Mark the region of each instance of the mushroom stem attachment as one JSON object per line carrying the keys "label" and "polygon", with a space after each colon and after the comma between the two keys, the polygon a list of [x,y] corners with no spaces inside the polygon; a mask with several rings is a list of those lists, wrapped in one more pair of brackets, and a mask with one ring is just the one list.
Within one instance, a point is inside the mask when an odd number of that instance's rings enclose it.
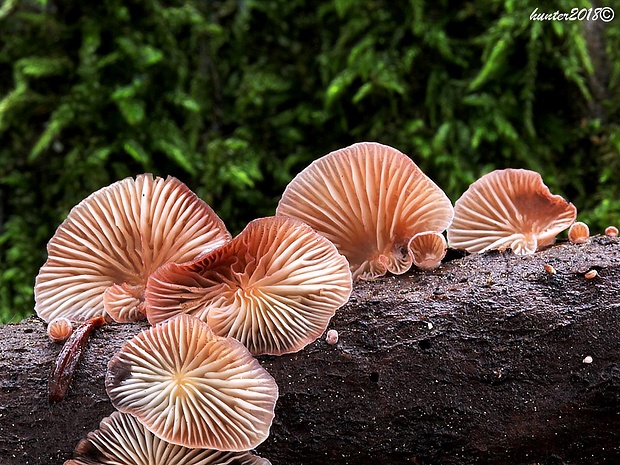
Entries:
{"label": "mushroom stem attachment", "polygon": [[93,329],[101,326],[106,322],[103,316],[98,316],[89,319],[77,328],[67,340],[59,354],[54,364],[48,384],[48,399],[50,403],[56,403],[61,401],[65,396],[72,378],[89,336]]}

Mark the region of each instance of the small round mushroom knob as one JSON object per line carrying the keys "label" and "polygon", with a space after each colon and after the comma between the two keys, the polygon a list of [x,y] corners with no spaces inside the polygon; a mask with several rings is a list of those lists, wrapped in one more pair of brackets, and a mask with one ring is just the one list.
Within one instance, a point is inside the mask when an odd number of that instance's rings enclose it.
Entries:
{"label": "small round mushroom knob", "polygon": [[423,232],[413,236],[408,245],[413,257],[413,263],[417,268],[425,270],[431,270],[440,266],[443,258],[445,257],[447,250],[447,245],[443,234],[435,232]]}
{"label": "small round mushroom knob", "polygon": [[57,343],[66,341],[70,337],[73,332],[73,327],[72,322],[68,319],[63,317],[59,317],[54,319],[50,321],[47,327],[47,331],[48,335],[52,341]]}
{"label": "small round mushroom knob", "polygon": [[568,238],[571,243],[576,244],[581,244],[586,243],[589,239],[590,235],[589,228],[587,224],[583,222],[574,222],[570,227],[568,233]]}
{"label": "small round mushroom knob", "polygon": [[619,233],[618,230],[618,228],[614,226],[608,226],[605,230],[605,235],[609,237],[617,237]]}

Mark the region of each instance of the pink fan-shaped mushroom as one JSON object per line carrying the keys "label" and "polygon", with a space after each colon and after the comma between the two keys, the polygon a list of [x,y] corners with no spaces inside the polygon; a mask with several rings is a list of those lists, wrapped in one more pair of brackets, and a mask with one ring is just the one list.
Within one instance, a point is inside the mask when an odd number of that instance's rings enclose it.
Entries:
{"label": "pink fan-shaped mushroom", "polygon": [[[192,448],[196,447],[232,451],[250,450],[267,438],[273,418],[278,389],[275,381],[241,343],[235,339],[215,336],[207,324],[185,313],[142,332],[126,343],[109,363],[106,379],[106,389],[113,405],[122,412],[132,414],[152,433],[168,442]],[[148,463],[167,463],[164,461],[154,461]]]}
{"label": "pink fan-shaped mushroom", "polygon": [[576,208],[560,196],[551,193],[539,174],[533,171],[518,169],[507,169],[493,171],[474,182],[455,204],[455,217],[447,232],[450,246],[472,252],[482,252],[495,249],[504,250],[510,248],[517,254],[531,254],[540,248],[553,243],[557,234],[569,227],[575,221]]}
{"label": "pink fan-shaped mushroom", "polygon": [[201,200],[184,184],[172,177],[164,179],[144,173],[135,179],[128,178],[101,189],[91,195],[74,207],[48,244],[48,258],[36,278],[35,293],[36,311],[40,317],[47,321],[63,316],[73,321],[84,321],[94,316],[101,315],[120,321],[130,321],[144,318],[143,293],[148,276],[160,266],[170,261],[181,262],[191,260],[199,254],[217,247],[231,239],[223,223],[206,203]]}
{"label": "pink fan-shaped mushroom", "polygon": [[410,158],[392,147],[372,142],[362,142],[333,152],[315,161],[293,179],[284,192],[276,211],[276,215],[298,218],[334,243],[340,252],[348,259],[354,279],[373,279],[389,272],[396,274],[404,273],[411,267],[413,259],[407,247],[409,240],[417,233],[430,231],[443,232],[450,223],[453,215],[452,204],[442,190],[422,172]]}
{"label": "pink fan-shaped mushroom", "polygon": [[346,260],[329,241],[304,224],[292,218],[271,217],[254,220],[231,242],[189,263],[164,265],[150,277],[146,290],[147,316],[152,325],[180,313],[189,313],[202,319],[220,336],[231,336],[242,342],[254,354],[280,354],[299,350],[319,337],[324,331],[334,312],[348,300],[352,287],[351,274]]}
{"label": "pink fan-shaped mushroom", "polygon": [[189,448],[167,442],[156,436],[147,429],[133,416],[116,411],[101,421],[99,429],[89,433],[87,437],[77,444],[74,454],[75,458],[65,462],[64,465],[144,465],[149,464],[160,465],[270,465],[269,461],[248,452],[224,452],[212,449]]}

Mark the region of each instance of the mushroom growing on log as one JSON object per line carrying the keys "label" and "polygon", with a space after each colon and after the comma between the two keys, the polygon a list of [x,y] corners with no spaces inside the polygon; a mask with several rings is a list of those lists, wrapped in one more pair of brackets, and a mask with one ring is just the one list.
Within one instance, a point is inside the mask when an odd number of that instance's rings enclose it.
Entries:
{"label": "mushroom growing on log", "polygon": [[76,322],[82,322],[97,315],[120,322],[128,322],[144,319],[144,287],[150,274],[165,263],[191,260],[202,253],[215,249],[230,240],[230,235],[222,221],[208,205],[194,194],[185,184],[172,177],[164,179],[147,173],[116,182],[93,193],[74,207],[47,244],[48,258],[37,275],[34,289],[35,309],[39,317],[47,321],[61,316]]}
{"label": "mushroom growing on log", "polygon": [[[258,358],[278,384],[280,395],[270,436],[256,451],[275,465],[297,463],[305,465],[330,463],[347,464],[405,463],[420,464],[620,464],[620,238],[594,236],[587,244],[560,243],[526,257],[498,251],[458,257],[450,250],[440,269],[429,271],[412,270],[406,275],[356,283],[350,301],[336,312],[329,325],[339,333],[338,345],[328,345],[323,337],[296,353]],[[75,445],[114,411],[103,386],[107,362],[125,342],[148,326],[144,323],[105,325],[93,336],[63,404],[49,406],[46,394],[47,375],[60,347],[49,340],[42,321],[35,318],[0,328],[0,454],[3,465],[61,464],[72,456]],[[599,272],[597,279],[586,280],[583,273],[594,268]],[[545,272],[545,263],[555,268],[556,274]]]}
{"label": "mushroom growing on log", "polygon": [[144,427],[163,440],[190,448],[208,448],[226,451],[246,451],[266,440],[274,415],[274,408],[278,395],[278,388],[275,381],[241,343],[233,338],[216,336],[208,325],[195,317],[183,313],[140,333],[125,344],[109,363],[106,381],[106,388],[113,405],[120,411],[135,416]]}
{"label": "mushroom growing on log", "polygon": [[190,262],[180,264],[169,263],[161,267],[149,278],[145,294],[148,321],[154,325],[176,315],[186,313],[197,317],[209,325],[215,334],[235,338],[249,349],[251,353],[276,355],[298,351],[321,336],[336,310],[346,303],[351,293],[352,281],[347,260],[339,254],[335,246],[304,223],[291,218],[269,217],[252,221],[240,234],[223,246]]}
{"label": "mushroom growing on log", "polygon": [[401,274],[409,270],[413,262],[412,252],[407,247],[412,236],[422,232],[443,232],[453,220],[454,210],[448,197],[409,157],[392,147],[374,142],[360,142],[328,154],[316,160],[295,177],[286,188],[276,210],[276,215],[296,218],[304,222],[333,243],[349,262],[354,279],[372,280],[388,273]]}
{"label": "mushroom growing on log", "polygon": [[575,220],[577,212],[576,207],[558,195],[552,194],[539,173],[530,170],[509,168],[502,170],[495,170],[481,177],[470,186],[455,203],[453,223],[447,229],[448,243],[452,247],[473,252],[485,252],[491,250],[505,250],[510,248],[515,253],[520,255],[531,254],[538,250],[554,243],[556,236],[570,226]]}
{"label": "mushroom growing on log", "polygon": [[87,438],[79,442],[75,452],[76,459],[66,461],[63,465],[126,465],[147,464],[183,465],[269,465],[269,461],[253,455],[248,452],[223,452],[211,449],[192,449],[166,442],[150,432],[131,415],[115,412],[103,419],[98,430],[89,433]]}

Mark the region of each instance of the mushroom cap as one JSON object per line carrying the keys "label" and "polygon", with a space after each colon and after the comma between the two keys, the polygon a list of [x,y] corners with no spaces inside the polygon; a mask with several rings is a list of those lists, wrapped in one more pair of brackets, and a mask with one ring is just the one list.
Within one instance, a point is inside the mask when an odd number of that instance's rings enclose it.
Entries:
{"label": "mushroom cap", "polygon": [[48,335],[53,342],[62,342],[66,340],[70,337],[73,332],[73,326],[70,320],[66,318],[60,317],[61,318],[56,318],[50,321],[47,327],[47,331]]}
{"label": "mushroom cap", "polygon": [[614,226],[607,226],[605,230],[605,235],[611,237],[617,237],[619,232],[618,233],[618,228]]}
{"label": "mushroom cap", "polygon": [[574,222],[570,227],[568,231],[568,238],[571,243],[578,244],[582,244],[587,242],[590,236],[589,228],[587,224],[582,222]]}
{"label": "mushroom cap", "polygon": [[334,345],[337,344],[339,337],[338,331],[333,329],[331,329],[327,331],[326,336],[326,343],[330,345]]}
{"label": "mushroom cap", "polygon": [[48,259],[39,272],[35,286],[35,310],[42,319],[49,321],[58,317],[65,317],[73,321],[84,321],[94,316],[102,315],[124,321],[144,318],[142,307],[143,291],[148,276],[160,266],[169,261],[187,261],[230,240],[230,236],[223,223],[206,203],[201,200],[184,184],[172,177],[165,179],[145,174],[114,183],[95,192],[74,207],[48,243]]}
{"label": "mushroom cap", "polygon": [[144,299],[144,284],[132,285],[124,282],[120,284],[113,284],[104,291],[103,298],[104,308],[107,314],[115,321],[121,323],[125,323],[135,321],[139,321],[145,318]]}
{"label": "mushroom cap", "polygon": [[80,441],[76,447],[73,459],[66,461],[64,465],[177,465],[267,465],[271,462],[247,452],[224,452],[211,449],[190,448],[169,443],[157,437],[148,430],[131,415],[116,411],[101,421],[98,430],[88,433],[87,438]]}
{"label": "mushroom cap", "polygon": [[134,415],[149,431],[168,442],[192,448],[198,447],[230,451],[250,450],[268,437],[278,393],[276,382],[242,344],[234,339],[216,336],[205,323],[189,315],[180,315],[140,333],[125,344],[109,363],[106,379],[106,389],[113,405],[120,411]]}
{"label": "mushroom cap", "polygon": [[148,319],[153,325],[179,313],[188,313],[203,319],[219,336],[231,336],[242,342],[254,354],[279,354],[298,351],[321,336],[336,310],[347,302],[352,289],[351,274],[346,260],[329,241],[304,224],[292,218],[271,217],[253,220],[233,241],[191,262],[180,264],[169,263],[157,270],[149,279],[145,293]]}
{"label": "mushroom cap", "polygon": [[348,260],[355,279],[373,279],[389,272],[400,275],[410,268],[413,260],[407,246],[410,239],[417,233],[428,231],[443,232],[451,222],[453,215],[452,204],[442,190],[418,168],[410,158],[394,148],[374,142],[361,142],[333,152],[315,161],[295,177],[285,190],[276,211],[276,216],[288,216],[298,218],[329,239]]}
{"label": "mushroom cap", "polygon": [[412,237],[409,243],[409,248],[413,258],[413,262],[416,267],[425,270],[429,270],[437,268],[441,263],[446,254],[447,248],[447,244],[443,234],[435,232],[425,232],[416,234]]}
{"label": "mushroom cap", "polygon": [[471,252],[483,252],[495,249],[503,250],[510,248],[517,254],[531,254],[540,248],[553,243],[556,235],[570,226],[576,220],[576,208],[560,196],[551,194],[538,172],[521,169],[507,169],[494,171],[483,176],[472,184],[456,202],[454,219],[447,231],[449,246]]}

